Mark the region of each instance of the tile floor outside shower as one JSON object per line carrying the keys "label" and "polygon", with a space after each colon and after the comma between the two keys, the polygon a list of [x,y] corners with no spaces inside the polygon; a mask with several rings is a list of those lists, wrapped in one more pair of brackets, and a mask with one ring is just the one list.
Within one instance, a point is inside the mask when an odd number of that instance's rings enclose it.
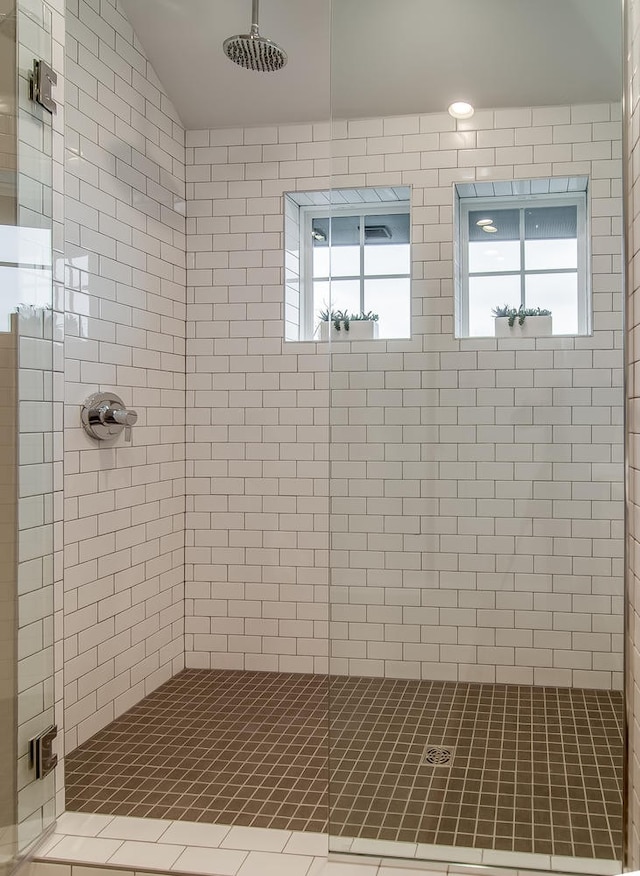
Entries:
{"label": "tile floor outside shower", "polygon": [[[74,811],[286,830],[330,833],[344,839],[383,841],[609,860],[620,859],[622,842],[623,700],[618,692],[482,684],[339,677],[260,672],[184,670],[69,755],[66,762],[67,810]],[[429,744],[449,749],[451,760],[436,765],[423,762]]]}

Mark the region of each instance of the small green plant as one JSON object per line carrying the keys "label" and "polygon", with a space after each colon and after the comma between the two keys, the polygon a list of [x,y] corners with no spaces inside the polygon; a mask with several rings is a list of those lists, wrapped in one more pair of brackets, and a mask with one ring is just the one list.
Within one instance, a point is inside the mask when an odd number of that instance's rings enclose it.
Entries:
{"label": "small green plant", "polygon": [[366,313],[362,312],[358,314],[351,314],[349,318],[352,321],[379,321],[379,315],[370,311]]}
{"label": "small green plant", "polygon": [[362,312],[358,314],[350,313],[346,310],[330,310],[326,308],[317,315],[321,322],[332,322],[336,331],[341,331],[343,326],[345,331],[349,331],[349,325],[351,321],[378,321],[379,315],[370,311],[366,313]]}
{"label": "small green plant", "polygon": [[551,311],[547,309],[535,308],[526,308],[522,305],[517,309],[507,304],[493,308],[492,313],[496,318],[508,318],[508,324],[512,328],[517,318],[520,327],[524,324],[526,317],[533,316],[551,316]]}

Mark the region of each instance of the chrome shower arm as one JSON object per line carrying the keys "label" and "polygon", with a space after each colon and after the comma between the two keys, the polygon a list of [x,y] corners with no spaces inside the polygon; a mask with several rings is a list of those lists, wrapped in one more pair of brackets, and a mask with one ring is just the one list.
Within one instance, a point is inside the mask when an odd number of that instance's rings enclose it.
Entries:
{"label": "chrome shower arm", "polygon": [[259,28],[259,0],[252,0],[252,8],[251,29],[251,33],[258,34]]}

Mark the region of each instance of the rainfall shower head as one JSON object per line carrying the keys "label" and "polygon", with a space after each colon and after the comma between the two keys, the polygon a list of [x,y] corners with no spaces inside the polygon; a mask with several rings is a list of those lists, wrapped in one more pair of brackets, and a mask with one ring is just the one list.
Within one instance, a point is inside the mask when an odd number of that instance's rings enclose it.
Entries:
{"label": "rainfall shower head", "polygon": [[259,11],[259,0],[253,0],[252,7],[252,22],[249,34],[231,36],[223,42],[223,49],[228,58],[235,63],[247,69],[262,72],[277,71],[286,65],[288,59],[285,51],[273,41],[260,36],[258,23]]}

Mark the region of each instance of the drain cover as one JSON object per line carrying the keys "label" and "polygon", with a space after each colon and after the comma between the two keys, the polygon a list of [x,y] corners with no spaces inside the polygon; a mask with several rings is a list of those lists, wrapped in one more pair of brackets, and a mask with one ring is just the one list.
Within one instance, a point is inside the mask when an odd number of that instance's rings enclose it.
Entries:
{"label": "drain cover", "polygon": [[442,766],[450,764],[453,758],[453,749],[449,747],[434,745],[428,745],[421,763],[436,766]]}

